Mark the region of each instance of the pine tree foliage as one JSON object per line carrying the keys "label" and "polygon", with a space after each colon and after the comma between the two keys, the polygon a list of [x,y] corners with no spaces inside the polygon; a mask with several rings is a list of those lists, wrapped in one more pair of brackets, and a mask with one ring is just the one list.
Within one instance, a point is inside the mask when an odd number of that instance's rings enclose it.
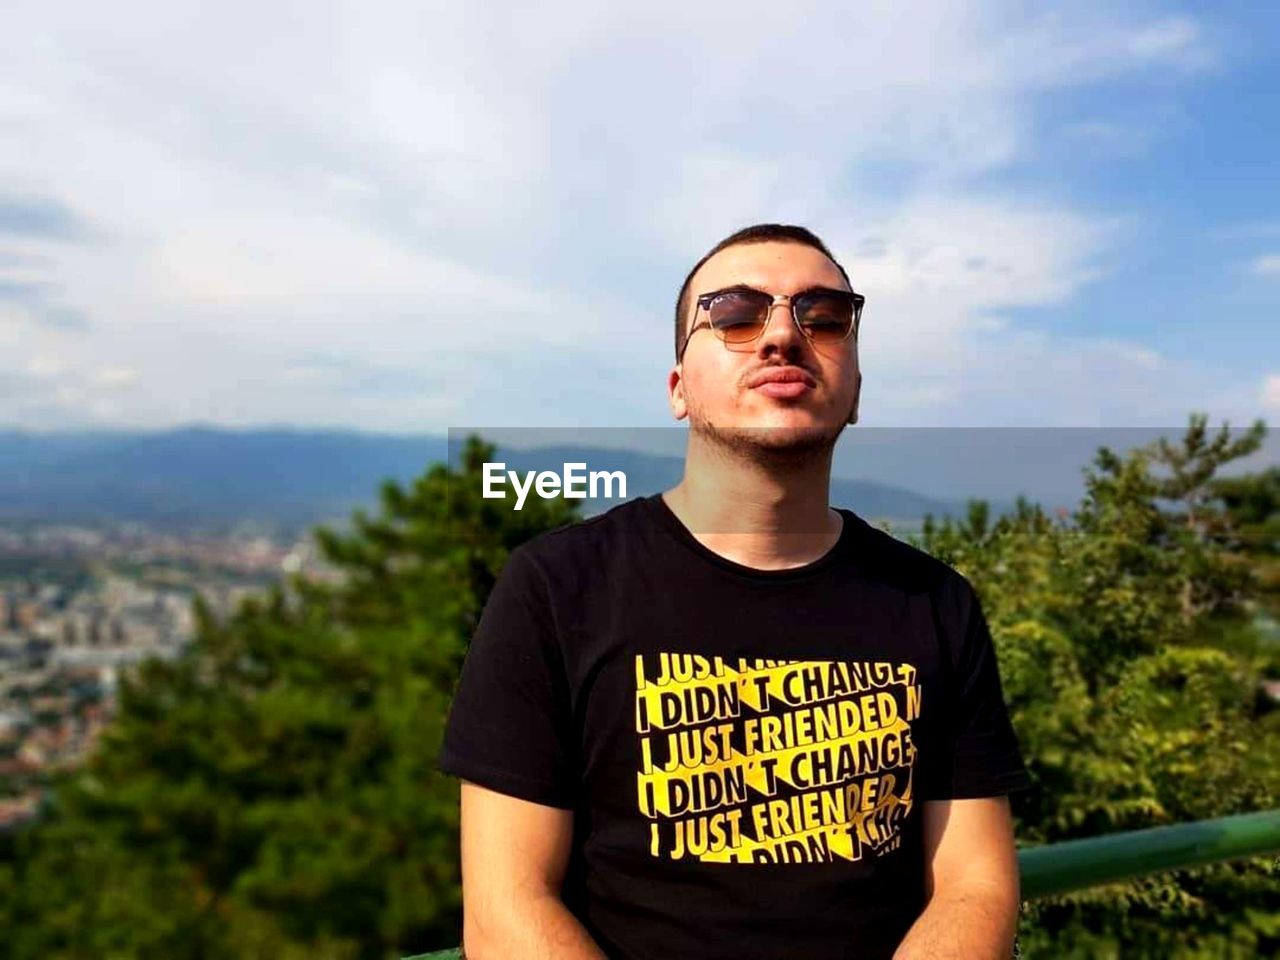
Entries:
{"label": "pine tree foliage", "polygon": [[510,550],[534,534],[575,519],[569,502],[532,499],[518,512],[480,496],[481,467],[495,449],[472,438],[456,466],[434,465],[408,489],[386,482],[377,515],[358,513],[346,534],[322,528],[316,533],[325,557],[343,576],[336,585],[296,579],[242,605],[226,623],[200,608],[197,639],[176,662],[151,661],[121,687],[117,718],[84,770],[58,783],[50,817],[14,837],[0,860],[0,941],[14,960],[94,957],[253,960],[395,958],[459,942],[458,784],[433,770],[446,710],[475,620]]}
{"label": "pine tree foliage", "polygon": [[[1280,712],[1258,692],[1262,676],[1276,655],[1260,642],[1221,644],[1222,637],[1250,635],[1259,584],[1235,547],[1274,520],[1275,500],[1259,492],[1256,479],[1225,482],[1215,474],[1224,464],[1255,451],[1264,432],[1260,422],[1235,442],[1224,432],[1207,442],[1204,416],[1194,415],[1178,447],[1164,439],[1121,456],[1102,446],[1085,472],[1085,496],[1075,511],[1051,517],[1025,501],[993,523],[985,503],[972,502],[964,519],[926,522],[919,543],[972,578],[992,628],[1005,694],[1035,785],[1012,799],[1020,844],[1044,843],[1280,807]],[[1024,904],[1018,937],[1025,957],[1259,957],[1280,952],[1280,869],[1272,856],[1160,874]]]}

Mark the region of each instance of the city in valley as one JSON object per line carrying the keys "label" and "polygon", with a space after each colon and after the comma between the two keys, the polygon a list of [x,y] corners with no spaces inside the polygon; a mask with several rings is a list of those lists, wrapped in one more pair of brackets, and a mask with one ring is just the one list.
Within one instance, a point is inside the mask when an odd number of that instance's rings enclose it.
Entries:
{"label": "city in valley", "polygon": [[257,533],[181,534],[130,526],[98,527],[31,525],[0,527],[0,831],[38,816],[49,775],[79,763],[114,713],[119,678],[146,657],[173,658],[193,639],[195,626],[193,600],[201,595],[217,617],[230,613],[244,595],[259,591],[286,575],[332,577],[318,558],[311,539]]}

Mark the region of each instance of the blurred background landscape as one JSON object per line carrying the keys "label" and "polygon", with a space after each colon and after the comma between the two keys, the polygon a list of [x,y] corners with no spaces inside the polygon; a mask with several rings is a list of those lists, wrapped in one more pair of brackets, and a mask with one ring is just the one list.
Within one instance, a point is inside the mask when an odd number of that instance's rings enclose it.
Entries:
{"label": "blurred background landscape", "polygon": [[[270,957],[392,958],[457,944],[460,934],[456,783],[433,770],[443,720],[471,632],[509,551],[529,537],[585,515],[582,501],[529,499],[522,510],[481,495],[482,464],[495,460],[553,470],[569,455],[635,471],[631,497],[661,491],[680,461],[598,447],[500,449],[477,436],[388,440],[351,434],[190,430],[152,436],[9,438],[10,489],[53,476],[52,488],[0,523],[0,927],[11,956]],[[1199,414],[1182,430],[1121,451],[1102,444],[1082,467],[1079,501],[1048,509],[1021,493],[1002,507],[977,497],[950,503],[877,482],[837,480],[832,500],[954,565],[977,585],[998,648],[1005,693],[1036,787],[1013,800],[1020,844],[1043,843],[1275,808],[1280,797],[1280,465],[1239,470],[1263,451],[1267,426],[1211,430]],[[1029,956],[1265,956],[1279,947],[1280,870],[1270,855],[1154,875],[1024,904],[1019,940]],[[415,474],[415,457],[440,456]]]}

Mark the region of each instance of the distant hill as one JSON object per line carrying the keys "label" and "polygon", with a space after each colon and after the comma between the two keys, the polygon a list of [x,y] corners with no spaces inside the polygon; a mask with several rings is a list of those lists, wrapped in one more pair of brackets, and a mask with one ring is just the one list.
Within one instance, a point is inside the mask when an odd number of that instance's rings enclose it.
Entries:
{"label": "distant hill", "polygon": [[291,528],[346,514],[355,505],[373,503],[382,478],[410,479],[447,455],[443,436],[392,436],[360,432],[271,429],[236,431],[199,427],[152,433],[27,434],[13,431],[0,432],[0,520],[61,520],[71,522],[134,521],[161,526],[222,528],[245,520]]}
{"label": "distant hill", "polygon": [[[375,504],[379,485],[387,477],[407,482],[450,453],[445,436],[381,434],[339,430],[259,429],[234,430],[192,427],[158,432],[94,432],[42,434],[0,429],[0,522],[139,523],[173,529],[223,529],[243,522],[296,531],[318,522],[344,520],[355,507]],[[681,477],[682,459],[632,452],[565,446],[526,451],[500,451],[510,470],[561,470],[563,462],[586,462],[590,469],[621,469],[628,475],[630,497],[656,492],[673,484]],[[838,478],[833,480],[832,501],[870,519],[890,518],[910,524],[929,512],[940,515],[962,511],[961,502],[931,498],[891,484]],[[586,503],[587,513],[610,505]]]}

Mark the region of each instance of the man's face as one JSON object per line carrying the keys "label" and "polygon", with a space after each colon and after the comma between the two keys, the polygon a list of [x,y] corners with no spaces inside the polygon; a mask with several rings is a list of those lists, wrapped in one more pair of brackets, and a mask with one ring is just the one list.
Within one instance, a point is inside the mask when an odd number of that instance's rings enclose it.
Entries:
{"label": "man's face", "polygon": [[[690,418],[690,429],[740,446],[767,449],[826,447],[833,443],[856,409],[860,383],[855,338],[821,347],[810,342],[794,323],[789,302],[774,306],[769,323],[758,339],[744,344],[726,344],[708,327],[697,330],[687,344],[683,358],[669,374],[669,400],[676,419]],[[684,334],[707,320],[706,310],[696,307],[697,296],[741,283],[774,295],[792,295],[813,287],[849,289],[837,266],[818,250],[799,243],[771,242],[734,245],[714,255],[697,272],[690,282],[690,306],[684,318]],[[769,383],[769,376],[780,373],[804,375],[801,385]]]}

